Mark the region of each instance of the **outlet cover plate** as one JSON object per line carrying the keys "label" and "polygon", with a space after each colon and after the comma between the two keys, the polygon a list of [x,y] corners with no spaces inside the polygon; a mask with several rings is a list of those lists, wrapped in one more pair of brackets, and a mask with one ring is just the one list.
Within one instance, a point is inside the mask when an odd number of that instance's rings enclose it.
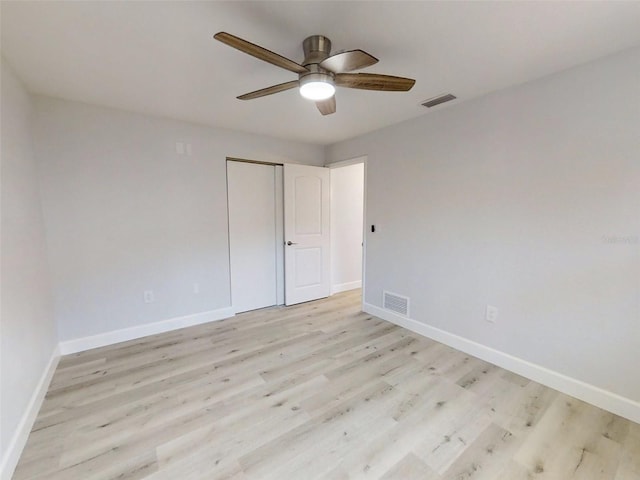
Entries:
{"label": "outlet cover plate", "polygon": [[498,308],[492,305],[487,305],[486,308],[485,316],[485,320],[490,323],[496,323],[497,318],[499,313]]}

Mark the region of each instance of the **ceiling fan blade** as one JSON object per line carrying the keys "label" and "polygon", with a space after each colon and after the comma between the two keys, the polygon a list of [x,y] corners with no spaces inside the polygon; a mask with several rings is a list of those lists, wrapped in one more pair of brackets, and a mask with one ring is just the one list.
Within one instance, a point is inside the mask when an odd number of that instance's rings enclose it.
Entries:
{"label": "ceiling fan blade", "polygon": [[278,54],[252,43],[225,32],[219,32],[213,36],[217,40],[263,61],[299,74],[308,72],[308,69],[297,63]]}
{"label": "ceiling fan blade", "polygon": [[325,100],[319,101],[316,102],[316,106],[322,115],[327,115],[335,113],[336,109],[336,104],[335,95],[330,98]]}
{"label": "ceiling fan blade", "polygon": [[335,75],[335,85],[343,87],[369,90],[388,91],[409,91],[415,83],[414,79],[386,75],[365,73],[340,73]]}
{"label": "ceiling fan blade", "polygon": [[323,68],[335,73],[346,72],[363,68],[370,66],[378,62],[378,59],[367,53],[359,49],[358,50],[354,50],[338,53],[327,58],[319,64]]}
{"label": "ceiling fan blade", "polygon": [[299,87],[299,83],[296,79],[295,81],[286,82],[281,84],[275,85],[255,91],[236,97],[241,100],[248,100],[257,98],[277,93],[291,89]]}

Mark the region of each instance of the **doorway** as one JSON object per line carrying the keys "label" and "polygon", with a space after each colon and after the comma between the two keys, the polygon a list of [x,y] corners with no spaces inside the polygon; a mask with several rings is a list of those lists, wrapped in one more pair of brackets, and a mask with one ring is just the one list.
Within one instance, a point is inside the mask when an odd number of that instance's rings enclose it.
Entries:
{"label": "doorway", "polygon": [[366,157],[359,157],[354,159],[335,163],[328,165],[331,171],[331,294],[361,288],[363,277],[364,243],[364,219],[365,167]]}

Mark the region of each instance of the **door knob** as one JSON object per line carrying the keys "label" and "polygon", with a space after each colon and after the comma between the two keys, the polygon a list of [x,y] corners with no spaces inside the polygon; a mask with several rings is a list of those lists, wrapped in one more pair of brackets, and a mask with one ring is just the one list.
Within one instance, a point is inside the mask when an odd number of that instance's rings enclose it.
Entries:
{"label": "door knob", "polygon": [[285,243],[289,246],[294,245],[298,244],[297,243],[289,241],[288,241]]}

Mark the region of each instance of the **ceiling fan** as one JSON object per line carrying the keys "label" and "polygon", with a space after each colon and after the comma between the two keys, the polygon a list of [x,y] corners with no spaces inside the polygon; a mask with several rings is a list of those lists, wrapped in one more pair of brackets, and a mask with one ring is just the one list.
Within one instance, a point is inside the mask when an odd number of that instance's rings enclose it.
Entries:
{"label": "ceiling fan", "polygon": [[360,49],[338,52],[331,55],[331,42],[326,36],[314,35],[303,40],[304,61],[300,64],[271,51],[245,40],[225,32],[220,32],[214,35],[215,39],[266,62],[298,74],[298,79],[258,90],[236,97],[241,100],[249,100],[299,87],[301,96],[315,101],[318,109],[324,116],[336,112],[335,86],[368,90],[387,91],[409,91],[416,81],[410,78],[368,73],[346,73],[376,64],[378,59]]}

